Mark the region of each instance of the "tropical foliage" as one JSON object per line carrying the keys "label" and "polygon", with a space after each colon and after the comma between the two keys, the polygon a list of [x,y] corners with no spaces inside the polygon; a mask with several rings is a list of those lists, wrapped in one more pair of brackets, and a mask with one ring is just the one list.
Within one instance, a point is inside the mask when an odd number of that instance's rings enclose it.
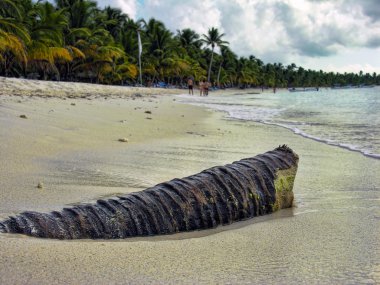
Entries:
{"label": "tropical foliage", "polygon": [[78,81],[108,84],[135,84],[139,82],[139,55],[138,32],[141,37],[142,45],[141,64],[143,85],[148,85],[163,82],[167,84],[183,85],[189,76],[197,80],[207,80],[217,85],[230,86],[239,86],[298,87],[343,85],[380,84],[380,76],[375,73],[371,74],[338,73],[308,70],[293,64],[284,67],[281,63],[265,63],[252,55],[248,57],[238,57],[228,46],[227,37],[216,28],[211,27],[206,34],[200,35],[189,28],[173,32],[166,28],[164,23],[154,19],[135,21],[119,9],[108,6],[100,10],[95,1],[87,0],[55,0],[55,5],[47,1],[19,0],[0,0],[0,75],[48,80]]}

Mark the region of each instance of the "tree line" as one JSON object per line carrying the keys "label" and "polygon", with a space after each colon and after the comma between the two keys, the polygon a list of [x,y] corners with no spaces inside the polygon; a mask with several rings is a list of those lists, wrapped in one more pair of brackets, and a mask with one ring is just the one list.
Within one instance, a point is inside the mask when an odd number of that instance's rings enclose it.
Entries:
{"label": "tree line", "polygon": [[[95,1],[85,0],[55,0],[54,4],[46,1],[18,0],[0,0],[0,76],[6,76],[52,80],[89,82],[107,84],[123,84],[134,85],[139,83],[139,57],[141,58],[142,84],[147,85],[161,82],[174,85],[184,85],[189,77],[196,81],[207,80],[218,86],[235,86],[300,87],[344,85],[365,85],[380,84],[380,75],[365,73],[339,73],[310,70],[292,64],[285,66],[280,63],[266,63],[252,55],[247,57],[240,57],[230,49],[225,35],[216,28],[210,28],[206,34],[201,35],[189,28],[178,30],[174,33],[167,29],[164,23],[153,18],[146,20],[133,20],[119,9],[108,6],[100,10]],[[139,36],[141,40],[142,54],[139,48]],[[217,46],[220,52],[214,52]]]}

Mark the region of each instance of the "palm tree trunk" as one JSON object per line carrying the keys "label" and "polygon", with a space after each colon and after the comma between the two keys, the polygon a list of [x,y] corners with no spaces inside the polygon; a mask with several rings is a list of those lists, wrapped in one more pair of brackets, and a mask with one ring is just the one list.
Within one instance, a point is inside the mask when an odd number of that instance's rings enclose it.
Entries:
{"label": "palm tree trunk", "polygon": [[142,87],[142,74],[141,61],[142,47],[140,35],[139,30],[137,30],[138,42],[138,56],[139,70],[139,74],[140,84]]}
{"label": "palm tree trunk", "polygon": [[217,78],[217,86],[220,87],[220,82],[219,84],[221,70],[223,62],[223,60],[222,60],[219,67]]}
{"label": "palm tree trunk", "polygon": [[208,73],[208,82],[210,82],[211,72],[212,65],[213,61],[213,54],[214,48],[212,48],[212,51],[210,63]]}
{"label": "palm tree trunk", "polygon": [[10,69],[11,64],[11,60],[6,54],[5,57],[4,65],[5,71],[5,77],[8,77]]}
{"label": "palm tree trunk", "polygon": [[138,58],[139,66],[139,74],[140,84],[142,87],[142,75],[141,60],[141,55],[140,53]]}

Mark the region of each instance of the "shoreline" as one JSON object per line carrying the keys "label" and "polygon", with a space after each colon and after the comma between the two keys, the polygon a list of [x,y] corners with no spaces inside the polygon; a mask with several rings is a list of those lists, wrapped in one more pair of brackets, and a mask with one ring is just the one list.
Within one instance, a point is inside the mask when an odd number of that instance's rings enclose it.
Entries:
{"label": "shoreline", "polygon": [[[289,130],[293,133],[304,138],[308,139],[328,145],[336,147],[347,150],[353,152],[357,152],[366,157],[373,159],[380,159],[380,153],[372,152],[360,146],[352,144],[340,142],[332,139],[320,137],[310,134],[296,127],[279,122],[273,122],[263,119],[256,117],[249,119],[242,118],[233,114],[234,113],[226,109],[219,109],[219,107],[213,108],[213,101],[203,103],[200,101],[191,102],[190,96],[185,95],[178,95],[183,100],[182,103],[191,105],[198,106],[214,111],[223,113],[226,119],[235,120],[245,122],[253,122],[261,124],[283,128]],[[263,95],[263,93],[252,93],[248,92],[244,94],[254,94]],[[280,90],[280,92],[286,92],[286,90]],[[256,97],[260,99],[264,97]]]}
{"label": "shoreline", "polygon": [[[77,203],[90,202],[96,199],[140,190],[175,177],[184,177],[216,165],[221,165],[273,149],[280,144],[287,144],[299,154],[300,162],[294,190],[296,207],[265,217],[245,221],[207,231],[191,232],[185,234],[138,239],[92,241],[88,240],[64,241],[32,238],[16,235],[0,234],[0,283],[63,284],[73,283],[90,284],[114,283],[155,284],[201,284],[220,283],[297,284],[301,283],[316,284],[343,283],[348,280],[357,283],[375,284],[380,282],[380,247],[378,223],[380,172],[380,160],[371,160],[359,154],[303,138],[286,129],[257,123],[226,120],[223,113],[210,111],[201,107],[181,104],[171,96],[122,98],[72,99],[25,97],[18,103],[20,96],[0,96],[0,135],[2,139],[0,154],[5,163],[0,166],[0,217],[26,210],[50,211]],[[45,189],[36,189],[38,180],[43,180]],[[130,140],[125,144],[117,140],[125,136]],[[20,118],[20,114],[27,114],[27,119]]]}
{"label": "shoreline", "polygon": [[[378,154],[373,154],[350,146],[337,143],[324,139],[312,136],[305,133],[301,131],[297,131],[289,127],[279,124],[260,121],[254,121],[235,118],[227,116],[225,118],[227,119],[240,121],[245,122],[254,122],[260,124],[261,124],[283,128],[290,131],[294,134],[302,137],[303,138],[312,140],[316,142],[323,143],[323,144],[335,147],[353,152],[359,153],[362,155],[371,159],[375,159],[380,160],[380,155]],[[217,111],[224,113],[228,115],[228,112],[221,111]]]}

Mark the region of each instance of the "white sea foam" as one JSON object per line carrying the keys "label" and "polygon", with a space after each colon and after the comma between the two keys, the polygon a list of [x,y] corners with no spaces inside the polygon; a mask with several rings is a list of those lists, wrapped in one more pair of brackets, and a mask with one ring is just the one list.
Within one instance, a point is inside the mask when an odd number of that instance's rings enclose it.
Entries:
{"label": "white sea foam", "polygon": [[[355,114],[352,119],[358,120],[357,116],[362,114],[361,113],[357,106],[351,106],[359,103],[343,101],[347,109],[342,110],[338,108],[334,109],[330,106],[320,106],[311,100],[302,105],[297,102],[292,103],[295,97],[289,98],[284,97],[289,95],[285,94],[274,96],[266,95],[253,97],[248,94],[244,96],[216,96],[204,97],[183,95],[179,96],[179,101],[185,103],[201,106],[226,113],[228,118],[247,121],[251,121],[283,127],[303,137],[327,144],[343,148],[352,151],[359,152],[366,156],[378,159],[380,159],[380,155],[376,150],[380,150],[380,146],[375,145],[377,140],[370,141],[369,134],[377,126],[373,122],[369,121],[374,112],[368,111],[369,118],[367,118],[366,110],[363,111],[363,118],[360,118],[360,124],[355,121],[351,121],[350,115]],[[281,104],[273,104],[272,99],[279,100]],[[327,113],[323,113],[323,108],[329,109]],[[315,116],[311,121],[308,115]],[[286,99],[291,102],[286,105]],[[266,105],[260,102],[264,100]],[[327,95],[322,93],[322,97]],[[297,117],[295,120],[291,116]],[[346,120],[342,122],[342,117]],[[322,98],[319,100],[326,100]]]}

